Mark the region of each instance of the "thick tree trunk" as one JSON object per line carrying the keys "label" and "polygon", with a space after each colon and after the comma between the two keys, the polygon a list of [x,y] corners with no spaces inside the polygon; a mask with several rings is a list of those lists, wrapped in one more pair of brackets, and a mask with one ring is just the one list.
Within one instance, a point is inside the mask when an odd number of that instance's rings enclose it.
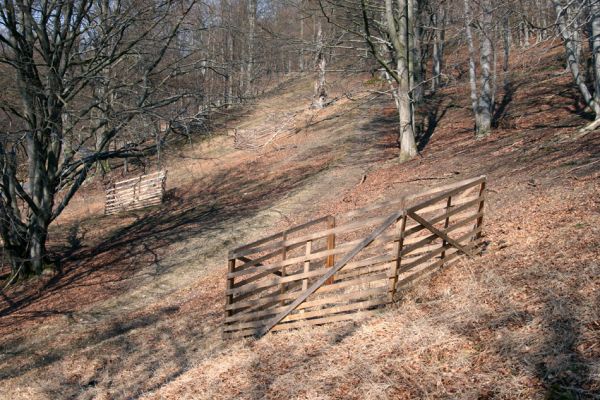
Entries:
{"label": "thick tree trunk", "polygon": [[[412,103],[410,95],[411,91],[411,75],[409,71],[412,69],[409,56],[411,47],[414,43],[411,39],[409,32],[410,23],[409,18],[410,13],[408,0],[398,0],[398,4],[402,17],[399,19],[397,32],[398,38],[397,45],[397,59],[396,72],[399,77],[397,92],[397,103],[399,118],[399,136],[400,152],[399,157],[402,162],[413,157],[417,154],[417,150],[413,125],[413,112]],[[387,14],[388,24],[391,24],[390,20],[393,16],[391,5],[387,9]],[[392,3],[389,0],[385,3]]]}

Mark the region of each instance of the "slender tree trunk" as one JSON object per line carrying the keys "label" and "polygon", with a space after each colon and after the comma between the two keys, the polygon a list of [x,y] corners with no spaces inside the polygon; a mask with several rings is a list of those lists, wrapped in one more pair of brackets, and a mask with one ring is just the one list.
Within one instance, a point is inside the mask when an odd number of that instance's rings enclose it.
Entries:
{"label": "slender tree trunk", "polygon": [[441,9],[442,14],[441,21],[438,13],[433,13],[433,23],[435,31],[434,35],[432,57],[432,71],[431,88],[433,92],[441,86],[441,79],[445,33],[445,8]]}
{"label": "slender tree trunk", "polygon": [[304,19],[301,15],[300,24],[300,47],[299,64],[299,68],[300,72],[304,72]]}
{"label": "slender tree trunk", "polygon": [[600,120],[600,1],[592,1],[591,12],[592,19],[591,20],[592,42],[592,51],[594,75],[594,105],[595,119]]}
{"label": "slender tree trunk", "polygon": [[255,31],[256,20],[257,6],[257,0],[248,0],[248,5],[247,9],[248,17],[248,40],[246,73],[245,92],[246,96],[252,96],[253,89],[252,86],[254,59]]}
{"label": "slender tree trunk", "polygon": [[493,78],[491,68],[491,62],[493,62],[492,45],[492,37],[493,33],[492,24],[492,6],[490,0],[484,0],[481,2],[482,8],[482,24],[480,43],[481,91],[479,98],[479,107],[480,123],[477,130],[477,137],[484,137],[488,135],[491,129],[491,121],[493,105]]}
{"label": "slender tree trunk", "polygon": [[465,27],[469,58],[469,75],[470,93],[471,105],[475,119],[476,133],[479,129],[480,123],[480,117],[478,105],[478,94],[476,70],[475,60],[476,54],[471,27],[472,19],[469,0],[464,0],[465,22]]}
{"label": "slender tree trunk", "polygon": [[419,2],[415,5],[415,0],[410,0],[413,5],[413,17],[408,21],[412,21],[413,40],[411,42],[412,48],[411,55],[414,72],[413,85],[413,104],[417,105],[421,103],[423,98],[423,85],[424,78],[422,58],[422,48],[421,44],[422,30],[420,24],[422,10]]}
{"label": "slender tree trunk", "polygon": [[[573,14],[567,9],[565,10],[560,0],[553,0],[556,13],[558,17],[558,22],[560,33],[563,39],[566,55],[567,67],[570,71],[577,86],[587,106],[591,108],[595,114],[597,120],[600,113],[600,104],[594,99],[587,86],[584,78],[581,73],[579,58],[579,44],[576,43],[578,35],[575,35],[575,32],[578,28],[568,16]],[[597,54],[598,49],[594,49],[594,55]],[[598,25],[598,21],[594,22]]]}
{"label": "slender tree trunk", "polygon": [[324,47],[321,20],[319,20],[317,26],[316,50],[317,55],[316,60],[316,64],[318,75],[315,85],[314,96],[312,107],[316,109],[321,109],[324,107],[327,97],[327,93],[325,85],[326,71],[326,59],[324,51]]}

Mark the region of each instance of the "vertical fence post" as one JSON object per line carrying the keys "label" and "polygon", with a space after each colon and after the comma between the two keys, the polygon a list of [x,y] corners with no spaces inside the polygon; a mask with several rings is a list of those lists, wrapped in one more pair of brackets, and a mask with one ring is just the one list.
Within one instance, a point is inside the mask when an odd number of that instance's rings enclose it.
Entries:
{"label": "vertical fence post", "polygon": [[393,253],[396,257],[391,272],[389,287],[388,291],[389,293],[388,301],[393,303],[394,296],[396,292],[396,287],[398,280],[398,272],[400,268],[401,264],[401,254],[403,247],[404,237],[407,219],[406,209],[404,210],[402,215],[400,221],[396,223],[396,226],[400,225],[397,230],[398,234],[397,240],[394,243],[393,249]]}
{"label": "vertical fence post", "polygon": [[[282,257],[282,261],[285,261],[287,258],[287,248],[284,244],[283,246]],[[286,285],[287,284],[283,283],[280,286],[280,292],[282,295],[285,294],[286,290]],[[281,277],[285,277],[286,275],[286,266],[282,266],[281,269]],[[287,231],[282,232],[282,240],[284,243],[287,239]],[[282,306],[286,304],[286,300],[282,300],[280,303]]]}
{"label": "vertical fence post", "polygon": [[[330,234],[327,238],[327,250],[331,250],[335,249],[335,241],[336,239],[335,234]],[[328,255],[325,266],[330,269],[335,263],[335,255]],[[329,216],[327,219],[327,224],[329,229],[335,228],[336,224],[335,216]],[[334,280],[334,276],[333,276],[324,283],[326,284],[332,284]]]}
{"label": "vertical fence post", "polygon": [[[231,278],[230,279],[229,274],[235,271],[235,269],[236,259],[229,259],[228,262],[227,274],[228,273],[226,284],[226,289],[228,290],[233,289],[234,283],[234,279],[236,278]],[[232,304],[233,304],[233,295],[229,293],[226,297],[226,307]],[[226,315],[227,317],[232,315],[234,311],[226,309]]]}
{"label": "vertical fence post", "polygon": [[[479,203],[478,212],[482,214],[481,215],[477,220],[476,225],[475,223],[474,229],[477,229],[481,227],[483,222],[483,218],[484,200],[482,199],[483,200]],[[479,198],[480,198],[485,194],[486,184],[486,180],[484,180],[481,184],[480,190],[479,193]],[[472,237],[472,241],[479,239],[481,236],[481,232],[478,232]]]}
{"label": "vertical fence post", "polygon": [[[305,253],[306,257],[309,257],[311,253],[312,249],[312,240],[308,240],[306,243],[306,249]],[[310,272],[310,260],[306,260],[304,263],[303,273],[307,273]],[[302,291],[303,291],[307,290],[308,286],[308,278],[304,278],[302,281]],[[304,313],[304,310],[300,310],[300,313]]]}
{"label": "vertical fence post", "polygon": [[[306,251],[305,253],[306,257],[309,257],[311,253],[312,249],[312,240],[308,240],[306,243]],[[310,272],[310,260],[306,260],[304,263],[304,267],[303,272],[305,273]],[[307,289],[308,287],[308,278],[304,278],[302,282],[302,289],[303,291]]]}
{"label": "vertical fence post", "polygon": [[[444,233],[447,228],[448,228],[450,220],[449,212],[452,205],[452,196],[449,196],[447,201],[446,208],[446,216],[444,224]],[[446,253],[445,249],[444,249],[441,254],[440,259],[444,261]],[[443,248],[448,244],[446,240],[443,240],[442,245]],[[442,265],[443,267],[443,263],[442,261]]]}

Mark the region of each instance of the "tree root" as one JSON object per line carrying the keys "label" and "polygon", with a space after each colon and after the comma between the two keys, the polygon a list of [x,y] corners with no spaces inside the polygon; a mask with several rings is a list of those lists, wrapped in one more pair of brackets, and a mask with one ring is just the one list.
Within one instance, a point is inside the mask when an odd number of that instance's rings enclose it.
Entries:
{"label": "tree root", "polygon": [[593,122],[586,126],[580,129],[579,132],[582,134],[586,134],[592,131],[593,131],[599,127],[600,127],[600,117]]}

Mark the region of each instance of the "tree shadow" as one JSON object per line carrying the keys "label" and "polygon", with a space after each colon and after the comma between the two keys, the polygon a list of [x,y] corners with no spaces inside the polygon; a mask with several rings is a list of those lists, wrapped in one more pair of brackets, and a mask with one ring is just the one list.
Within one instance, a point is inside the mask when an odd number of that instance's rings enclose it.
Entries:
{"label": "tree shadow", "polygon": [[515,84],[513,81],[508,81],[504,84],[503,89],[504,89],[502,98],[500,103],[495,104],[494,111],[492,117],[492,127],[497,128],[506,123],[506,119],[508,118],[508,107],[511,103],[517,90],[524,84],[522,83]]}
{"label": "tree shadow", "polygon": [[[81,228],[71,228],[70,238],[71,246],[62,250],[64,273],[55,275],[35,291],[26,285],[5,296],[4,306],[0,309],[0,327],[8,327],[9,325],[47,315],[49,307],[37,306],[27,312],[23,312],[27,307],[43,300],[47,302],[54,301],[63,307],[51,306],[56,311],[79,307],[111,296],[133,286],[135,282],[129,280],[152,265],[156,267],[154,273],[163,274],[169,272],[172,267],[165,267],[160,264],[169,246],[193,238],[208,238],[222,235],[224,239],[242,219],[251,218],[286,196],[290,192],[303,184],[305,180],[327,168],[327,158],[314,162],[310,161],[300,162],[296,167],[273,173],[267,167],[254,163],[241,169],[225,170],[213,176],[200,177],[195,182],[195,187],[184,192],[180,190],[168,196],[166,202],[152,209],[132,212],[104,218],[117,221],[124,217],[134,217],[134,222],[116,230],[91,247],[82,247],[77,233]],[[85,286],[92,288],[86,299],[65,290]],[[223,251],[220,246],[209,250],[215,252]]]}
{"label": "tree shadow", "polygon": [[419,152],[423,151],[431,139],[438,125],[450,108],[457,107],[459,106],[453,105],[453,101],[450,97],[450,102],[442,108],[446,98],[442,96],[439,92],[437,92],[425,97],[423,102],[419,108],[419,112],[415,117],[420,116],[420,121],[417,125],[417,148]]}

